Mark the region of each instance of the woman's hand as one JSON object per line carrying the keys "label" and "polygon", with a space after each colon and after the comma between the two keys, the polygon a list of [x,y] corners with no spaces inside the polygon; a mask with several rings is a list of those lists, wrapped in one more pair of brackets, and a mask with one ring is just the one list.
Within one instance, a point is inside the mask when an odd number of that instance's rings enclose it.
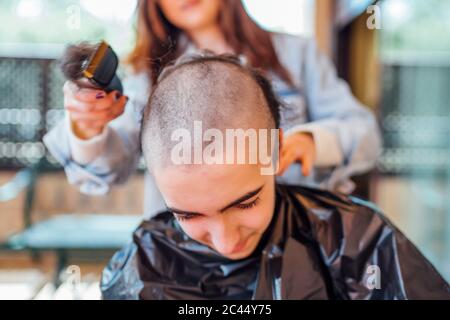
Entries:
{"label": "woman's hand", "polygon": [[86,88],[81,88],[72,82],[68,81],[64,85],[63,89],[64,93],[64,108],[68,111],[74,133],[78,138],[86,140],[92,138],[102,133],[103,129],[108,123],[122,114],[124,110],[128,98],[122,95],[117,91],[113,91],[108,94],[101,90]]}
{"label": "woman's hand", "polygon": [[280,164],[278,172],[278,175],[283,175],[289,166],[295,162],[300,162],[302,166],[302,172],[303,176],[308,176],[311,172],[314,164],[315,158],[315,146],[314,139],[311,133],[300,132],[291,135],[283,139],[280,157]]}

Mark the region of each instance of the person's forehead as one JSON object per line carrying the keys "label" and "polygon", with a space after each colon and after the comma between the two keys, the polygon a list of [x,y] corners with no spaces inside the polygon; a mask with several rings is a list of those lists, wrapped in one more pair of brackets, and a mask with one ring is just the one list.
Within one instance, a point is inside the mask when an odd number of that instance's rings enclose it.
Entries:
{"label": "person's forehead", "polygon": [[[159,177],[161,182],[169,185],[173,184],[175,185],[184,184],[201,185],[205,184],[222,183],[222,185],[231,184],[240,177],[255,178],[255,179],[260,176],[260,166],[253,164],[204,164],[180,165],[168,164],[155,170],[155,175]],[[203,177],[202,183],[193,179],[197,177]]]}
{"label": "person's forehead", "polygon": [[182,210],[196,212],[202,212],[206,210],[215,211],[219,210],[225,206],[248,192],[252,191],[261,186],[265,180],[261,175],[258,166],[246,164],[244,165],[212,165],[168,166],[155,172],[155,180],[168,205]]}

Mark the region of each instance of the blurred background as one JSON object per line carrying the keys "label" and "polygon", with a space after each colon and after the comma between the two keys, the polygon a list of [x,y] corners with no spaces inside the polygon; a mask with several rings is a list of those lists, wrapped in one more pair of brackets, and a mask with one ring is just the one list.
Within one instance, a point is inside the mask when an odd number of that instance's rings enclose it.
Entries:
{"label": "blurred background", "polygon": [[[42,299],[99,298],[98,282],[101,271],[113,252],[125,242],[128,234],[122,230],[132,230],[139,220],[143,207],[143,175],[140,169],[126,185],[116,187],[105,197],[90,197],[82,194],[68,184],[62,169],[48,153],[42,143],[42,137],[63,115],[62,76],[59,72],[56,60],[68,42],[106,39],[122,57],[131,49],[134,40],[135,0],[0,0],[0,299]],[[374,172],[353,178],[357,183],[356,194],[375,202],[398,227],[415,243],[445,277],[450,280],[450,39],[450,1],[434,0],[244,0],[248,13],[266,29],[316,38],[322,50],[332,58],[341,77],[348,81],[355,96],[374,111],[378,118],[384,139],[384,148]]]}

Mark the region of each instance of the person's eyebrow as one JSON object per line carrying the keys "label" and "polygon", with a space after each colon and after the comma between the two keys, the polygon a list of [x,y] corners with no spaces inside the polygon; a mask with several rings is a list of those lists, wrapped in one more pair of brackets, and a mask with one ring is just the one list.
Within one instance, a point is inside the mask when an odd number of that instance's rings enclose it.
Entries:
{"label": "person's eyebrow", "polygon": [[260,186],[260,187],[252,191],[251,191],[237,199],[232,202],[219,211],[221,212],[225,212],[224,211],[253,197],[259,193],[262,189],[265,186]]}
{"label": "person's eyebrow", "polygon": [[[223,212],[228,209],[255,196],[256,195],[261,191],[264,186],[262,186],[250,192],[249,192],[237,199],[233,201],[222,209],[221,208],[220,212]],[[204,215],[204,214],[197,212],[192,212],[180,210],[175,208],[167,207],[167,210],[173,213],[181,215],[190,215],[199,216]]]}
{"label": "person's eyebrow", "polygon": [[204,214],[196,212],[193,212],[185,211],[170,207],[166,206],[167,211],[177,214],[182,215],[194,215],[198,216],[200,215],[204,215]]}

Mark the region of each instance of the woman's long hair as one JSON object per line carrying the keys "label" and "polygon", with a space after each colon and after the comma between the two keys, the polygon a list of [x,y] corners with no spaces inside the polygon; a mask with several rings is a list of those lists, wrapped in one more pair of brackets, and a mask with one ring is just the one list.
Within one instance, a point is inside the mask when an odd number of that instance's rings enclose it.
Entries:
{"label": "woman's long hair", "polygon": [[[148,72],[152,83],[155,83],[160,73],[166,65],[180,56],[185,48],[180,47],[178,41],[182,31],[167,20],[160,9],[157,0],[139,0],[138,9],[137,34],[136,45],[125,61],[132,66],[135,71],[143,71]],[[236,54],[244,54],[247,58],[252,67],[267,71],[272,70],[282,79],[292,85],[291,78],[287,70],[281,65],[274,48],[270,33],[259,27],[248,15],[240,0],[222,0],[222,7],[219,14],[219,25],[229,46],[233,49]]]}

